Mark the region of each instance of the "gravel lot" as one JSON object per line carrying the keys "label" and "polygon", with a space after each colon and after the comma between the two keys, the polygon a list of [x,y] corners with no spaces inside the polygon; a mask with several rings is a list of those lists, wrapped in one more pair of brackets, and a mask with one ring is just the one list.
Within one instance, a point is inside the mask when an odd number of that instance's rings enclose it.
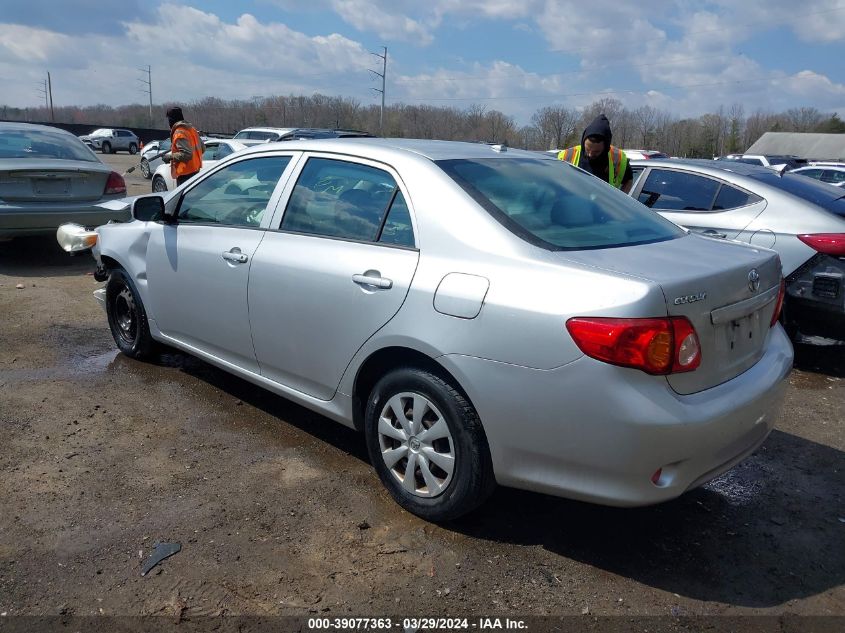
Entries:
{"label": "gravel lot", "polygon": [[[393,503],[368,464],[363,439],[350,430],[183,354],[169,354],[154,363],[139,363],[116,353],[104,314],[94,299],[93,261],[87,254],[70,258],[47,239],[0,242],[0,418],[4,440],[0,460],[0,613],[17,614],[135,615],[156,614],[187,618],[203,615],[554,615],[845,614],[845,348],[799,348],[784,412],[769,440],[758,453],[714,483],[661,506],[632,510],[610,509],[501,488],[481,510],[453,525],[432,526],[406,513]],[[181,551],[141,578],[141,567],[156,541],[181,542]],[[149,192],[149,182],[134,174],[128,181],[130,194]],[[122,154],[103,158],[120,172],[136,160]]]}

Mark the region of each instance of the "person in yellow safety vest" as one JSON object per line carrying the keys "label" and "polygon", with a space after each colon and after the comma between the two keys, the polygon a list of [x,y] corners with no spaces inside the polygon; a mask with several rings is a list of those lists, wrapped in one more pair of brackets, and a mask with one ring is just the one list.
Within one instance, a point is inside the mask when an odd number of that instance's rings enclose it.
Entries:
{"label": "person in yellow safety vest", "polygon": [[171,130],[171,150],[162,157],[163,162],[171,164],[171,175],[179,186],[199,172],[202,166],[202,155],[205,150],[198,131],[185,121],[180,107],[174,106],[165,111]]}
{"label": "person in yellow safety vest", "polygon": [[589,124],[583,133],[580,146],[571,147],[558,153],[558,158],[581,168],[589,172],[626,193],[630,191],[633,181],[633,175],[627,157],[623,151],[611,145],[612,135],[609,122],[605,115],[601,114]]}

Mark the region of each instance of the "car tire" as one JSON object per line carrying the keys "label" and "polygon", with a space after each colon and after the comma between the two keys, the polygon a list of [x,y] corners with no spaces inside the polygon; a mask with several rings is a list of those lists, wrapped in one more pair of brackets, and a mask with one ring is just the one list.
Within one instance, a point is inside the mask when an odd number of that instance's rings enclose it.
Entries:
{"label": "car tire", "polygon": [[102,145],[102,149],[101,150],[103,154],[111,154],[112,152],[112,147],[110,143],[106,142],[105,141]]}
{"label": "car tire", "polygon": [[159,193],[167,192],[168,190],[166,182],[163,177],[157,175],[153,177],[151,191]]}
{"label": "car tire", "polygon": [[152,174],[149,163],[146,158],[142,158],[140,162],[139,169],[142,176],[146,179],[151,179]]}
{"label": "car tire", "polygon": [[106,308],[108,323],[113,337],[117,346],[122,353],[135,359],[145,359],[151,357],[155,351],[156,345],[150,333],[146,312],[140,297],[134,284],[126,271],[119,268],[111,270],[106,286]]}
{"label": "car tire", "polygon": [[134,143],[130,143],[128,150],[131,155],[133,155],[137,154],[138,150],[138,146]]}
{"label": "car tire", "polygon": [[436,522],[453,520],[471,511],[483,503],[495,489],[495,480],[487,441],[478,414],[466,397],[449,379],[423,369],[408,367],[393,370],[378,381],[369,396],[365,413],[364,428],[370,460],[383,483],[398,504],[408,511],[428,521]]}

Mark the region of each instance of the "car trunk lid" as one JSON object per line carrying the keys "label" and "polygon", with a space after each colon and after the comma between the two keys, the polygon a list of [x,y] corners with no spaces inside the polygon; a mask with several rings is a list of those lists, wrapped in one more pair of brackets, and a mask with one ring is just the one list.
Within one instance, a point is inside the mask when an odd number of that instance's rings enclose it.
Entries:
{"label": "car trunk lid", "polygon": [[688,235],[681,238],[658,243],[612,249],[566,252],[562,257],[605,270],[644,278],[659,284],[665,297],[667,315],[687,317],[696,330],[701,345],[702,355],[701,365],[694,371],[669,375],[667,379],[672,388],[680,394],[694,393],[723,383],[747,370],[762,357],[780,287],[781,269],[777,253],[740,244]]}
{"label": "car trunk lid", "polygon": [[100,199],[103,195],[110,170],[101,164],[93,162],[60,160],[42,161],[2,160],[0,164],[0,200],[9,201],[47,202],[66,201],[87,201]]}

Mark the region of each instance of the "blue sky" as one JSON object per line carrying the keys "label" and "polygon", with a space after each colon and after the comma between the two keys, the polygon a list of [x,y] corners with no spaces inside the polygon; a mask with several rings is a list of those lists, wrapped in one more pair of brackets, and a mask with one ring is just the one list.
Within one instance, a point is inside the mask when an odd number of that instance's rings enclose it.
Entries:
{"label": "blue sky", "polygon": [[546,105],[583,106],[607,94],[632,107],[648,104],[680,116],[693,116],[739,103],[747,115],[759,108],[774,111],[806,105],[845,116],[845,71],[841,68],[845,42],[845,0],[742,0],[641,0],[635,3],[616,0],[289,0],[61,0],[2,0],[0,23],[0,104],[21,107],[39,105],[38,83],[51,71],[55,104],[120,104],[145,102],[138,66],[152,65],[154,102],[190,101],[208,96],[230,99],[283,94],[325,94],[352,97],[365,106],[381,99],[371,88],[381,85],[368,69],[380,70],[380,60],[372,54],[388,46],[387,102],[442,105],[464,108],[474,103],[503,112],[526,124],[535,110]]}

